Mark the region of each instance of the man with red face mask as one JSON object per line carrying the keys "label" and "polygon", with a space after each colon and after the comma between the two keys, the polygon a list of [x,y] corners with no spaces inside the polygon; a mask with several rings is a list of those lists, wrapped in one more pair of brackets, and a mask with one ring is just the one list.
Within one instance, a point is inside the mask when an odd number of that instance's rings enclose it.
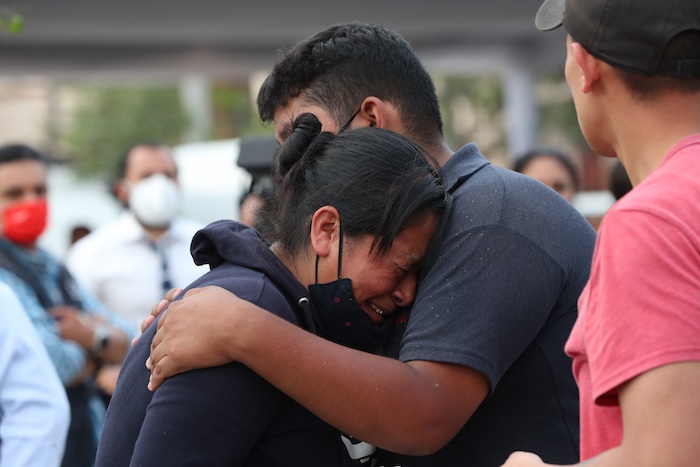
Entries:
{"label": "man with red face mask", "polygon": [[93,377],[103,363],[120,363],[129,348],[130,324],[118,318],[95,298],[77,284],[59,261],[37,246],[37,241],[47,224],[47,159],[35,150],[19,144],[0,148],[0,281],[6,283],[14,290],[38,332],[66,389],[71,409],[71,424],[62,465],[74,467],[93,465],[96,448],[96,444],[104,415],[104,406],[93,383]]}

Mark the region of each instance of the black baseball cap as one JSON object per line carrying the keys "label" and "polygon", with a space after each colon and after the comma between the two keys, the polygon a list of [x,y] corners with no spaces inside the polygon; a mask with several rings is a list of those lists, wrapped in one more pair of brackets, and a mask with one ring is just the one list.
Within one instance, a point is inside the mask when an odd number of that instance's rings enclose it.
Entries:
{"label": "black baseball cap", "polygon": [[675,60],[662,58],[668,41],[679,33],[689,30],[700,30],[700,0],[545,0],[537,13],[535,24],[538,29],[548,31],[563,25],[575,41],[579,43],[592,55],[616,67],[635,71],[648,75],[664,75],[680,78],[700,78],[700,58],[695,59]]}

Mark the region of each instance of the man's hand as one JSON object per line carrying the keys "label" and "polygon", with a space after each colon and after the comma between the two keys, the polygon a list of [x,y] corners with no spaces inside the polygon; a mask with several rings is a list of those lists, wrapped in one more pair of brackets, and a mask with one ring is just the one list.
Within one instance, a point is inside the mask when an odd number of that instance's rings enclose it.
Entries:
{"label": "man's hand", "polygon": [[181,300],[170,303],[167,311],[158,322],[158,330],[153,339],[151,346],[151,355],[145,365],[151,370],[151,378],[148,386],[150,390],[155,390],[164,380],[173,375],[194,369],[218,366],[234,361],[229,352],[229,346],[235,345],[236,341],[244,337],[240,331],[241,318],[247,314],[241,311],[254,306],[222,288],[210,286],[188,291]]}
{"label": "man's hand", "polygon": [[503,467],[540,467],[550,465],[544,463],[541,458],[537,455],[529,452],[513,452],[502,466]]}
{"label": "man's hand", "polygon": [[[168,291],[165,296],[163,300],[154,305],[150,313],[142,322],[140,326],[141,335],[150,325],[167,306],[181,293],[182,289],[180,288],[173,288]],[[140,336],[140,335],[132,338],[132,346],[137,342]]]}
{"label": "man's hand", "polygon": [[93,331],[93,326],[89,319],[78,309],[74,307],[64,306],[50,308],[49,312],[56,320],[60,336],[64,340],[72,341],[83,347],[86,351],[90,351],[92,347]]}
{"label": "man's hand", "polygon": [[80,384],[93,377],[98,370],[100,366],[98,360],[94,357],[89,357],[85,359],[85,363],[79,374],[71,381],[66,385],[69,388],[76,386]]}
{"label": "man's hand", "polygon": [[104,393],[111,396],[114,392],[121,367],[120,365],[105,365],[98,370],[95,376],[95,383]]}

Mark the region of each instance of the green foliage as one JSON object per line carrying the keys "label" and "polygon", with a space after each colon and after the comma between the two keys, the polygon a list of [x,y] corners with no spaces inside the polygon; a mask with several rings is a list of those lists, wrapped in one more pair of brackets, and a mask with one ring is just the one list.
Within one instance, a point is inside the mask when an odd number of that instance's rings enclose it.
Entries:
{"label": "green foliage", "polygon": [[246,86],[232,84],[218,83],[213,85],[211,93],[214,118],[214,124],[213,135],[214,139],[223,139],[232,138],[254,134],[266,134],[274,132],[271,127],[265,127],[260,123],[258,115]]}
{"label": "green foliage", "polygon": [[571,94],[562,72],[540,76],[538,83],[539,125],[539,139],[549,145],[553,140],[560,144],[562,139],[566,141],[573,147],[588,147],[581,132]]}
{"label": "green foliage", "polygon": [[503,121],[503,110],[502,85],[498,76],[471,77],[453,76],[435,76],[444,123],[445,138],[449,145],[456,149],[471,141],[477,141],[481,150],[491,158],[496,159],[503,158],[507,151],[505,127]]}
{"label": "green foliage", "polygon": [[[506,166],[510,165],[507,143],[507,131],[504,120],[503,83],[498,75],[475,77],[445,76],[435,75],[435,80],[443,116],[446,140],[452,148],[458,148],[470,141],[477,142],[481,150],[492,162]],[[539,75],[536,80],[537,91],[536,102],[539,112],[538,117],[537,144],[566,148],[586,147],[585,141],[581,133],[571,95],[562,72]]]}
{"label": "green foliage", "polygon": [[63,142],[66,149],[80,175],[104,175],[112,172],[122,152],[135,141],[156,140],[171,145],[178,144],[188,121],[180,104],[177,87],[120,87],[86,87],[79,90],[78,95],[79,106]]}
{"label": "green foliage", "polygon": [[4,12],[0,11],[0,30],[4,31],[10,34],[19,34],[22,30],[24,26],[24,20],[23,16],[18,13],[10,11]]}

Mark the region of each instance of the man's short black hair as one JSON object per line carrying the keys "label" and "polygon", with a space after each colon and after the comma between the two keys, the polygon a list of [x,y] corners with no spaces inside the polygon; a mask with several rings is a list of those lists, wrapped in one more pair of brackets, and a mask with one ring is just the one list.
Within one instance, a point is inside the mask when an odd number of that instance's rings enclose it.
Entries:
{"label": "man's short black hair", "polygon": [[397,33],[381,26],[362,23],[347,23],[332,26],[302,41],[283,53],[262,86],[257,99],[258,110],[262,121],[267,124],[272,121],[276,110],[287,105],[289,101],[303,94],[305,101],[322,107],[328,111],[338,126],[342,126],[352,114],[356,112],[366,97],[374,96],[390,103],[399,110],[406,135],[426,147],[438,144],[442,137],[442,121],[435,86],[430,76],[407,41]]}
{"label": "man's short black hair", "polygon": [[38,151],[28,146],[20,144],[14,144],[12,145],[7,145],[1,148],[0,149],[0,164],[24,160],[32,160],[40,162],[45,165],[49,165],[49,159],[44,155]]}

